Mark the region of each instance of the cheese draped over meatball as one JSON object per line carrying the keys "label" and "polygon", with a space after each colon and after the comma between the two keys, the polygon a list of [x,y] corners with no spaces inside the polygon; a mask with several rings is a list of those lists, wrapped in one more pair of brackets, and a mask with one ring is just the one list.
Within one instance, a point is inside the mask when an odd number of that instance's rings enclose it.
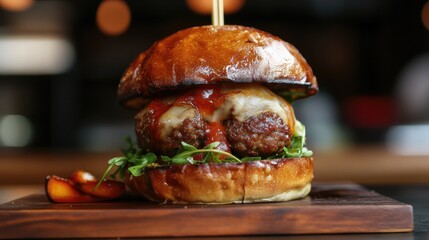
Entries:
{"label": "cheese draped over meatball", "polygon": [[265,87],[258,84],[242,84],[238,85],[226,84],[206,85],[190,89],[180,95],[155,99],[135,116],[138,144],[145,150],[159,153],[170,156],[175,154],[182,141],[199,148],[216,141],[220,142],[219,149],[231,152],[240,156],[259,156],[264,157],[274,155],[282,151],[283,147],[290,145],[295,128],[295,118],[292,106],[288,102]]}

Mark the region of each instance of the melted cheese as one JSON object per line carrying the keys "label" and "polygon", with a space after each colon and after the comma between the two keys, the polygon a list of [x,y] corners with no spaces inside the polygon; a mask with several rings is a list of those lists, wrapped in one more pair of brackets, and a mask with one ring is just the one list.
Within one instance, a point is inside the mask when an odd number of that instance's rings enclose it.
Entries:
{"label": "melted cheese", "polygon": [[243,122],[254,116],[256,116],[265,112],[269,112],[276,113],[283,121],[286,125],[290,126],[292,133],[294,130],[295,122],[295,118],[292,106],[282,98],[278,96],[265,87],[253,84],[243,84],[239,85],[225,85],[223,89],[224,94],[226,94],[226,98],[223,104],[214,112],[209,121],[222,121],[232,116],[238,120]]}
{"label": "melted cheese", "polygon": [[193,118],[196,114],[197,110],[190,105],[184,105],[174,106],[173,104],[173,106],[169,108],[169,110],[165,112],[159,120],[159,127],[160,135],[162,139],[166,139],[171,133],[174,129],[178,128],[182,124],[185,119],[189,118]]}
{"label": "melted cheese", "polygon": [[[232,117],[242,122],[243,122],[254,116],[256,116],[265,112],[271,112],[276,114],[282,119],[284,123],[290,127],[290,131],[294,133],[295,125],[295,118],[292,106],[286,101],[265,87],[257,84],[249,84],[231,85],[223,85],[221,91],[225,96],[224,102],[214,111],[212,115],[205,115],[204,117],[207,122],[221,122]],[[178,105],[172,105],[172,107],[162,115],[159,121],[159,129],[161,138],[166,139],[172,131],[180,126],[185,119],[194,117],[196,113],[197,109],[190,105],[180,104]]]}

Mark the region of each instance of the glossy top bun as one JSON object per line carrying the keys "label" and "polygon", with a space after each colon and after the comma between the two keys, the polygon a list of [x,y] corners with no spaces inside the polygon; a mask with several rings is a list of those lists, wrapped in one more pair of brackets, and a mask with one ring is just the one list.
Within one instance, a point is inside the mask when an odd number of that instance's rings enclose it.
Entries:
{"label": "glossy top bun", "polygon": [[317,82],[309,65],[295,47],[279,38],[260,30],[248,27],[231,25],[221,26],[210,26],[192,27],[175,33],[157,42],[146,51],[140,54],[131,64],[123,76],[119,85],[118,94],[119,101],[126,106],[134,108],[141,108],[153,97],[172,90],[182,89],[193,85],[227,83],[255,82],[263,84],[281,95],[286,92],[293,92],[292,98],[301,98],[315,94],[318,89]]}

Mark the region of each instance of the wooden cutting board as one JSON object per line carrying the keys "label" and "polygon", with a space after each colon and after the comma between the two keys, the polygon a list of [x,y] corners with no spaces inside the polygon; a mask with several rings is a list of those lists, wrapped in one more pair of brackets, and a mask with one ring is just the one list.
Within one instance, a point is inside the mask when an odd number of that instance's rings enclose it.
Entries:
{"label": "wooden cutting board", "polygon": [[287,234],[348,233],[391,232],[408,232],[413,230],[413,211],[412,206],[401,203],[355,184],[329,184],[315,183],[311,195],[305,199],[281,203],[236,204],[222,205],[163,205],[139,200],[130,196],[125,197],[119,201],[98,203],[72,204],[54,204],[49,202],[43,194],[29,196],[0,205],[0,238],[66,238],[141,237],[186,236],[257,235]]}

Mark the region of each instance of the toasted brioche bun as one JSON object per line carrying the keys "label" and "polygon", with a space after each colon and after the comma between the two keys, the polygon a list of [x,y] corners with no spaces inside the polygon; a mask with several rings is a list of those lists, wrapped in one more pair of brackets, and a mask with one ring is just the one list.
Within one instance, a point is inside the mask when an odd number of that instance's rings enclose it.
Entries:
{"label": "toasted brioche bun", "polygon": [[264,202],[287,201],[304,197],[310,192],[313,175],[313,158],[286,158],[280,159],[254,161],[243,163],[233,163],[185,165],[176,165],[147,168],[145,175],[137,177],[131,176],[127,176],[125,181],[130,188],[139,194],[153,201],[185,204],[189,203],[194,204],[216,204],[239,203]]}
{"label": "toasted brioche bun", "polygon": [[142,108],[152,97],[178,88],[182,89],[188,86],[205,84],[254,82],[266,85],[275,92],[294,91],[294,98],[307,97],[316,93],[318,89],[316,78],[306,61],[294,46],[266,32],[248,27],[231,25],[215,26],[210,25],[190,28],[175,33],[157,42],[146,51],[141,53],[132,63],[126,71],[121,79],[118,91],[118,99],[125,106],[137,109]]}

